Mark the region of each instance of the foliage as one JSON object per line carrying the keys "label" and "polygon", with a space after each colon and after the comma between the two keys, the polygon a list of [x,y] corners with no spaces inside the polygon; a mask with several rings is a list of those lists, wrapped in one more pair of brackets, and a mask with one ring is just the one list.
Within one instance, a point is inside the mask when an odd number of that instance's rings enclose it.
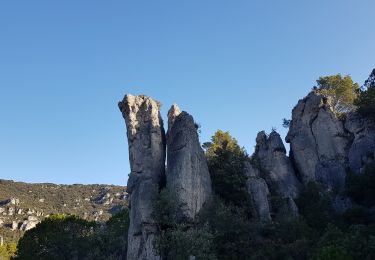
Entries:
{"label": "foliage", "polygon": [[375,205],[375,163],[374,163],[367,166],[364,173],[360,175],[355,173],[349,172],[346,179],[346,192],[348,196],[352,198],[355,202],[359,204],[367,207],[371,207]]}
{"label": "foliage", "polygon": [[353,104],[356,97],[359,91],[359,85],[353,81],[349,75],[342,77],[340,73],[336,75],[320,77],[317,81],[317,85],[319,92],[331,98],[332,103],[333,107],[336,112],[341,113],[346,112],[353,109]]}
{"label": "foliage", "polygon": [[209,144],[206,143],[206,155],[213,185],[215,193],[221,197],[226,203],[230,203],[239,206],[249,206],[250,204],[246,189],[246,181],[247,179],[244,173],[244,166],[247,156],[245,150],[238,145],[237,140],[231,137],[229,133],[218,130],[212,138]]}
{"label": "foliage", "polygon": [[83,220],[76,216],[60,214],[53,215],[39,223],[36,228],[29,230],[25,234],[20,240],[17,247],[17,255],[15,259],[25,260],[32,259],[93,259],[122,259],[126,256],[127,244],[127,233],[129,225],[128,209],[126,208],[107,221],[106,225],[100,226],[94,222]]}
{"label": "foliage", "polygon": [[12,242],[12,243],[5,244],[1,246],[0,247],[0,259],[2,260],[6,260],[10,259],[15,255],[16,251],[17,244]]}
{"label": "foliage", "polygon": [[375,70],[374,68],[368,79],[366,80],[362,90],[360,92],[357,99],[355,100],[355,104],[357,107],[358,112],[364,116],[375,120]]}
{"label": "foliage", "polygon": [[374,259],[375,255],[375,230],[373,225],[368,226],[364,225],[352,225],[347,231],[343,231],[337,228],[336,226],[330,225],[317,243],[316,258],[317,259]]}
{"label": "foliage", "polygon": [[291,119],[289,119],[283,118],[283,121],[282,126],[285,128],[289,128],[291,123]]}
{"label": "foliage", "polygon": [[129,212],[128,208],[123,208],[121,211],[113,216],[107,221],[105,226],[95,230],[95,232],[91,240],[92,246],[91,252],[87,252],[86,256],[96,259],[125,259],[127,251],[127,246],[128,232],[130,221],[129,216]]}
{"label": "foliage", "polygon": [[172,194],[167,189],[163,189],[159,194],[153,206],[153,216],[158,227],[158,234],[156,237],[154,244],[156,251],[159,255],[166,259],[187,259],[191,256],[195,256],[198,259],[216,259],[212,253],[212,235],[209,231],[207,225],[201,225],[193,226],[187,223],[177,221],[177,205]]}
{"label": "foliage", "polygon": [[319,231],[324,230],[333,217],[333,210],[331,207],[331,202],[329,196],[323,192],[323,189],[316,183],[311,182],[301,188],[300,194],[296,201],[299,211],[303,216],[310,227]]}
{"label": "foliage", "polygon": [[17,259],[66,259],[83,259],[85,255],[91,248],[89,238],[93,233],[94,228],[96,224],[93,222],[86,221],[75,216],[69,216],[61,214],[57,214],[49,217],[38,224],[36,228],[30,230],[19,240],[16,260]]}
{"label": "foliage", "polygon": [[213,234],[214,251],[217,258],[220,259],[244,259],[252,253],[252,244],[254,236],[252,234],[252,230],[250,227],[250,222],[244,209],[241,208],[232,204],[224,203],[220,197],[217,197],[207,204],[205,209],[201,212],[200,223],[207,223],[211,234]]}

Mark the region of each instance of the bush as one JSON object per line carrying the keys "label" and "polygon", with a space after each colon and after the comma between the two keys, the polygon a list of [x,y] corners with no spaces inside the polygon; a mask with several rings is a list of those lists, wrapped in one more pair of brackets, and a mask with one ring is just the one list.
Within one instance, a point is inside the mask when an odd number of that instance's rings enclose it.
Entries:
{"label": "bush", "polygon": [[346,181],[346,194],[350,197],[357,203],[367,207],[371,207],[375,205],[375,163],[374,163],[367,166],[364,173],[362,175],[351,172],[347,174]]}
{"label": "bush", "polygon": [[89,237],[93,234],[95,223],[86,221],[75,216],[69,216],[58,214],[47,218],[37,225],[37,227],[26,232],[24,236],[19,241],[17,249],[17,257],[14,259],[20,259],[24,260],[31,259],[78,259],[83,259],[91,249]]}
{"label": "bush", "polygon": [[87,221],[75,216],[69,215],[57,214],[45,219],[34,228],[26,232],[19,242],[17,248],[17,255],[14,259],[26,260],[41,259],[55,259],[53,260],[65,259],[125,259],[127,250],[127,234],[129,226],[129,217],[128,209],[125,208],[108,220],[104,226],[100,226],[94,222]]}
{"label": "bush", "polygon": [[2,260],[6,260],[10,259],[15,255],[16,251],[17,244],[15,243],[8,243],[10,244],[5,244],[2,246],[0,246],[0,259]]}
{"label": "bush", "polygon": [[301,189],[299,196],[296,201],[296,203],[299,209],[300,213],[305,219],[307,223],[311,228],[315,229],[320,232],[326,228],[327,224],[333,221],[333,210],[331,206],[331,202],[329,196],[323,192],[323,190],[317,183],[310,182]]}
{"label": "bush", "polygon": [[177,204],[175,203],[174,196],[167,189],[163,189],[159,194],[153,206],[153,216],[158,228],[158,232],[154,244],[156,252],[162,257],[168,259],[187,259],[191,256],[195,256],[198,259],[215,259],[213,252],[212,242],[213,236],[209,231],[207,225],[203,224],[192,225],[191,223],[177,222]]}

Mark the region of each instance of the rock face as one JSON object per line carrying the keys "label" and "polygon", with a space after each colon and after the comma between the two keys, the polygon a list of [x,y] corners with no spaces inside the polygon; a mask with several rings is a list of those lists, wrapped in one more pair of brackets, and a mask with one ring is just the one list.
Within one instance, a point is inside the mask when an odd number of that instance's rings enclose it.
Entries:
{"label": "rock face", "polygon": [[288,157],[286,155],[286,150],[278,132],[272,131],[268,138],[264,131],[258,133],[258,134],[256,140],[256,153],[260,163],[261,168],[264,170],[266,175],[265,178],[269,180],[268,182],[274,187],[277,193],[285,197],[289,197],[294,198],[298,195],[299,187],[299,182],[296,177],[292,164]]}
{"label": "rock face", "polygon": [[21,225],[20,230],[25,231],[29,230],[35,227],[36,227],[36,225],[40,222],[38,218],[34,216],[30,216],[26,219],[28,220],[23,221]]}
{"label": "rock face", "polygon": [[345,128],[353,135],[353,141],[348,153],[348,157],[350,168],[355,172],[359,173],[363,173],[365,165],[374,161],[375,157],[375,124],[362,118],[356,113],[350,113],[347,117],[345,124]]}
{"label": "rock face", "polygon": [[255,167],[249,163],[246,163],[245,169],[245,173],[247,177],[247,183],[246,181],[247,188],[253,207],[253,213],[259,220],[264,221],[271,221],[271,217],[269,201],[268,201],[270,194],[268,187],[264,179],[260,177],[260,170]]}
{"label": "rock face", "polygon": [[180,109],[177,105],[178,104],[173,104],[169,110],[168,113],[167,118],[168,116],[168,133],[170,132],[175,120],[177,116],[181,114],[181,110]]}
{"label": "rock face", "polygon": [[212,192],[210,175],[204,153],[200,145],[196,127],[192,116],[185,112],[181,112],[177,105],[173,105],[169,111],[168,116],[168,123],[169,127],[167,143],[167,162],[166,187],[176,198],[178,202],[178,220],[192,222],[197,214],[208,199]]}
{"label": "rock face", "polygon": [[292,163],[286,155],[286,150],[280,136],[276,131],[272,131],[268,138],[264,131],[258,133],[256,140],[256,156],[259,161],[259,165],[264,177],[274,196],[279,196],[284,202],[282,204],[282,208],[276,209],[279,211],[283,211],[283,214],[289,216],[293,216],[298,214],[298,210],[294,202],[294,200],[297,196],[299,192],[299,188],[300,184],[295,174]]}
{"label": "rock face", "polygon": [[308,96],[298,102],[292,113],[292,119],[286,140],[291,146],[291,155],[303,183],[311,181],[318,181],[330,188],[336,188],[341,189],[345,181],[345,170],[348,147],[350,144],[350,134],[345,130],[343,121],[338,118],[332,109],[330,104],[330,100],[313,90]]}
{"label": "rock face", "polygon": [[136,259],[159,259],[153,248],[154,235],[156,231],[156,227],[152,218],[152,203],[158,191],[165,174],[165,134],[162,121],[159,110],[159,103],[149,97],[142,95],[138,96],[126,95],[121,103],[118,104],[126,123],[129,152],[129,156],[131,171],[128,182],[128,191],[130,199],[130,223],[128,241],[128,248],[127,259],[131,260]]}

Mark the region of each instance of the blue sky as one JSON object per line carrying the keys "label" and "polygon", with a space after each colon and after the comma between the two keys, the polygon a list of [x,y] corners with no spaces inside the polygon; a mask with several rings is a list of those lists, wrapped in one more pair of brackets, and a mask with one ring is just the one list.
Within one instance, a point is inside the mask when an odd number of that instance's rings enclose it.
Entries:
{"label": "blue sky", "polygon": [[169,106],[174,102],[193,115],[202,126],[201,141],[207,141],[218,128],[228,131],[252,154],[257,132],[261,130],[269,131],[275,126],[284,137],[286,132],[281,125],[281,118],[290,118],[291,110],[298,100],[306,95],[319,76],[339,73],[351,75],[361,85],[375,65],[375,41],[373,12],[375,5],[374,0],[350,1],[346,0],[316,1],[185,0],[131,1],[63,0],[0,1],[0,178],[31,182],[77,183],[108,183],[125,185],[129,169],[125,125],[116,104],[126,93],[150,95],[163,103],[162,113],[165,119]]}

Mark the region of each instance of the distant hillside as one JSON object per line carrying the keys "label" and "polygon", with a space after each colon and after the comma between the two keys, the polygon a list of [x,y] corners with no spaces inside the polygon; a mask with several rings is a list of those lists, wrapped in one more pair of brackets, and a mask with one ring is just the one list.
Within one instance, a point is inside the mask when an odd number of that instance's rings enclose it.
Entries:
{"label": "distant hillside", "polygon": [[49,183],[33,184],[4,180],[0,180],[0,244],[2,236],[6,242],[15,241],[27,230],[32,228],[44,218],[52,214],[58,213],[73,214],[88,220],[105,221],[127,204],[126,196],[127,198],[126,187],[122,186],[108,185],[83,185],[79,184],[69,185],[60,185]]}

